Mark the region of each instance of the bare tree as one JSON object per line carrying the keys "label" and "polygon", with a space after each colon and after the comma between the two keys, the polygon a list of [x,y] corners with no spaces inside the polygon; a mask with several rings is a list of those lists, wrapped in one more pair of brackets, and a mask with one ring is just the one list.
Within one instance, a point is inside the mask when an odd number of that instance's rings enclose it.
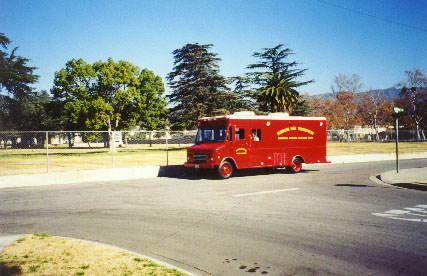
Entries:
{"label": "bare tree", "polygon": [[[404,108],[407,109],[408,114],[416,126],[417,139],[419,141],[421,134],[425,140],[424,128],[426,121],[426,116],[425,103],[427,91],[427,78],[418,68],[414,68],[414,71],[407,70],[405,73],[407,77],[407,80],[400,83],[399,86],[402,87],[401,92],[401,99],[403,100]],[[420,131],[420,125],[422,126]]]}
{"label": "bare tree", "polygon": [[390,116],[389,115],[391,111],[392,105],[392,101],[388,100],[383,91],[379,90],[373,90],[371,89],[365,93],[361,94],[358,98],[358,113],[363,122],[370,126],[374,128],[375,132],[375,139],[378,140],[378,125],[385,125],[389,123]]}
{"label": "bare tree", "polygon": [[334,94],[337,94],[341,92],[345,92],[353,94],[360,92],[363,86],[363,82],[362,84],[360,75],[354,74],[350,77],[344,74],[339,73],[338,76],[335,76],[331,89]]}
{"label": "bare tree", "polygon": [[344,127],[348,130],[350,126],[350,123],[354,125],[357,117],[357,105],[355,102],[355,93],[359,93],[363,86],[360,75],[354,74],[350,77],[344,74],[339,73],[334,79],[331,89],[337,100],[337,111],[336,109],[337,114],[341,114],[344,121]]}

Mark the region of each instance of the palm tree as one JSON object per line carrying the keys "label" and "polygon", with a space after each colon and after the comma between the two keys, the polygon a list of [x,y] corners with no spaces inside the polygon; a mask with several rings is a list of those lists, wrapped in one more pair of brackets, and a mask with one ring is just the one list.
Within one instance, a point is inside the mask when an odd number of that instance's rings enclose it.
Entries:
{"label": "palm tree", "polygon": [[272,112],[287,112],[291,113],[293,106],[297,103],[300,96],[296,88],[310,83],[314,81],[312,80],[301,82],[295,80],[299,77],[303,76],[307,69],[297,69],[298,63],[294,61],[289,63],[285,61],[289,55],[294,54],[290,48],[283,49],[284,44],[280,44],[273,48],[263,48],[261,52],[256,52],[252,55],[260,60],[258,63],[248,65],[246,68],[258,70],[246,74],[251,79],[253,84],[258,86],[256,100],[259,105],[261,111]]}
{"label": "palm tree", "polygon": [[264,86],[258,89],[259,94],[258,100],[263,110],[271,112],[292,112],[292,108],[294,103],[296,103],[299,97],[299,93],[295,89],[298,85],[291,79],[293,78],[280,73],[271,73],[273,74],[264,75],[265,82]]}

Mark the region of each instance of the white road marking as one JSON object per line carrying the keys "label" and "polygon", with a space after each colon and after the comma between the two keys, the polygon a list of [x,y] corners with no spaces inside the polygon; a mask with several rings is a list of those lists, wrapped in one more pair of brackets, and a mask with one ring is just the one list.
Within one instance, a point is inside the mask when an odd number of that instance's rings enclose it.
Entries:
{"label": "white road marking", "polygon": [[282,192],[298,190],[301,188],[291,188],[287,189],[275,190],[265,191],[250,193],[243,194],[231,195],[234,197],[239,197],[255,195],[264,194],[273,193]]}
{"label": "white road marking", "polygon": [[420,217],[426,217],[427,209],[426,211],[427,205],[418,205],[414,207],[403,208],[404,210],[392,210],[386,211],[382,213],[372,213],[372,215],[392,219],[407,221],[416,222],[423,222],[427,223],[427,219],[417,218],[413,218],[413,216]]}
{"label": "white road marking", "polygon": [[407,214],[411,212],[410,211],[396,210],[388,210],[390,211],[386,211],[385,213],[397,215],[403,214]]}
{"label": "white road marking", "polygon": [[404,209],[412,211],[415,211],[423,213],[427,213],[427,211],[423,210],[425,209],[419,208],[404,208]]}
{"label": "white road marking", "polygon": [[372,215],[383,217],[394,217],[395,215],[390,214],[378,213],[372,213]]}
{"label": "white road marking", "polygon": [[[423,222],[423,220],[421,219],[415,219],[403,218],[395,217],[391,217],[389,218],[394,219],[408,221],[419,222]],[[427,220],[424,220],[424,222],[427,222]]]}

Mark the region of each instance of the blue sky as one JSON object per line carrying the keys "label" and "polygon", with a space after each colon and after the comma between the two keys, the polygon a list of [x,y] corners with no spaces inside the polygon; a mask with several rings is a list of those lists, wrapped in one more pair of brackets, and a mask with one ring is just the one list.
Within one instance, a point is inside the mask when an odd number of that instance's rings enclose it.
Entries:
{"label": "blue sky", "polygon": [[256,61],[251,55],[262,48],[285,44],[296,53],[289,58],[301,63],[300,68],[309,68],[302,80],[315,79],[314,83],[300,88],[300,92],[314,94],[329,92],[334,77],[340,73],[350,75],[354,73],[361,76],[365,89],[388,88],[405,79],[404,71],[417,67],[427,74],[427,0],[299,0],[264,1],[234,0],[225,1],[157,0],[104,0],[78,1],[0,0],[0,30],[13,41],[11,47],[19,46],[18,54],[31,59],[31,65],[38,67],[36,73],[41,76],[34,88],[49,90],[53,84],[54,73],[65,66],[66,61],[75,58],[83,58],[88,64],[111,57],[115,60],[127,60],[141,68],[148,68],[164,79],[173,67],[172,51],[188,43],[215,44],[211,51],[219,53],[221,74],[227,77],[241,75],[247,72],[245,66]]}

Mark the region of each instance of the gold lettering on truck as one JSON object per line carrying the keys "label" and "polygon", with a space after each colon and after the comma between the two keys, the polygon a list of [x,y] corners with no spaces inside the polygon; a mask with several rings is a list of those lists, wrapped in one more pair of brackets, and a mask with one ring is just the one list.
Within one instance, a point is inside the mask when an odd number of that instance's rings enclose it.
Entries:
{"label": "gold lettering on truck", "polygon": [[[277,132],[278,140],[297,140],[295,139],[302,140],[312,140],[315,138],[313,137],[315,132],[309,129],[303,127],[295,126],[290,126],[292,127],[285,128],[278,131]],[[290,131],[294,131],[296,130],[310,135],[312,136],[295,136],[297,135],[289,136],[281,136],[281,135]]]}
{"label": "gold lettering on truck", "polygon": [[247,149],[243,148],[240,148],[236,149],[236,154],[239,155],[243,155],[247,154]]}

